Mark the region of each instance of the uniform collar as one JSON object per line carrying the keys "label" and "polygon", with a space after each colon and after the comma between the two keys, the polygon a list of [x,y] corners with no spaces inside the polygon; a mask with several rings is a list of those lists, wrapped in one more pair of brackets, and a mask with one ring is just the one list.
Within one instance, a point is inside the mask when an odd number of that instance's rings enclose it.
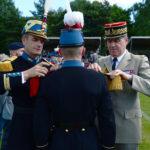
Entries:
{"label": "uniform collar", "polygon": [[22,57],[29,62],[36,64],[39,62],[39,58],[35,59],[30,56],[24,52],[23,51]]}
{"label": "uniform collar", "polygon": [[[120,62],[126,53],[127,51],[126,49],[125,51],[121,56],[117,57],[117,60],[119,64]],[[113,62],[114,57],[111,56],[112,62]]]}
{"label": "uniform collar", "polygon": [[64,61],[64,63],[62,65],[63,69],[65,67],[84,67],[84,64],[80,61],[74,60],[70,60],[68,61]]}

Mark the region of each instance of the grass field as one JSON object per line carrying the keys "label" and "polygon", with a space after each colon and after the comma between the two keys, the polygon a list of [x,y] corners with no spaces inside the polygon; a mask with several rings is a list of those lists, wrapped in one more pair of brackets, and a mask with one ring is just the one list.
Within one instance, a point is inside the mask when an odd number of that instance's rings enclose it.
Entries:
{"label": "grass field", "polygon": [[142,144],[141,142],[140,146],[139,150],[150,150],[150,97],[146,96],[142,94],[140,94],[141,106],[141,108],[145,115],[143,115],[142,120]]}

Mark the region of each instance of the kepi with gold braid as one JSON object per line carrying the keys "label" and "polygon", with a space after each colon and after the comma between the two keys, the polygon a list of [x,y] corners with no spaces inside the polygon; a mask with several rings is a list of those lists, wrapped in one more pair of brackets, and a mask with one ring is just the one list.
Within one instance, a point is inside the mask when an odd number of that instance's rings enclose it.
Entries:
{"label": "kepi with gold braid", "polygon": [[47,25],[45,22],[43,25],[43,22],[38,20],[28,20],[24,28],[23,29],[22,34],[27,34],[28,33],[32,35],[37,36],[42,38],[47,39],[47,35],[46,37],[47,31]]}
{"label": "kepi with gold braid", "polygon": [[124,21],[120,22],[112,23],[109,23],[104,25],[105,31],[105,37],[106,41],[108,39],[114,39],[123,37],[127,36],[127,23]]}

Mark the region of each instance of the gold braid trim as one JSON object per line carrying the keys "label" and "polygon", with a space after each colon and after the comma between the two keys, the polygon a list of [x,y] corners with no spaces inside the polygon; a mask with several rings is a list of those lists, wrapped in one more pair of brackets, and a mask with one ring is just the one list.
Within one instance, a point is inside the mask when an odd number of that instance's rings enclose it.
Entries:
{"label": "gold braid trim", "polygon": [[9,90],[7,91],[11,90],[10,85],[10,78],[5,76],[7,75],[5,73],[4,76],[4,86],[5,90]]}
{"label": "gold braid trim", "polygon": [[127,32],[127,28],[125,27],[126,28],[116,29],[111,29],[105,30],[105,35],[107,36],[111,36],[109,35],[114,36],[112,35],[116,36],[114,35],[126,34]]}

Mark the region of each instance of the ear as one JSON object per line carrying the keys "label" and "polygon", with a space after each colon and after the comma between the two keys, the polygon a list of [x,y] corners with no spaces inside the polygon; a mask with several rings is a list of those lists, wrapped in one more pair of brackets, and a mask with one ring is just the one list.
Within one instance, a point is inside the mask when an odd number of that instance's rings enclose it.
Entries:
{"label": "ear", "polygon": [[24,46],[25,41],[25,37],[23,35],[21,39]]}
{"label": "ear", "polygon": [[85,47],[83,47],[82,53],[82,57],[85,53]]}

